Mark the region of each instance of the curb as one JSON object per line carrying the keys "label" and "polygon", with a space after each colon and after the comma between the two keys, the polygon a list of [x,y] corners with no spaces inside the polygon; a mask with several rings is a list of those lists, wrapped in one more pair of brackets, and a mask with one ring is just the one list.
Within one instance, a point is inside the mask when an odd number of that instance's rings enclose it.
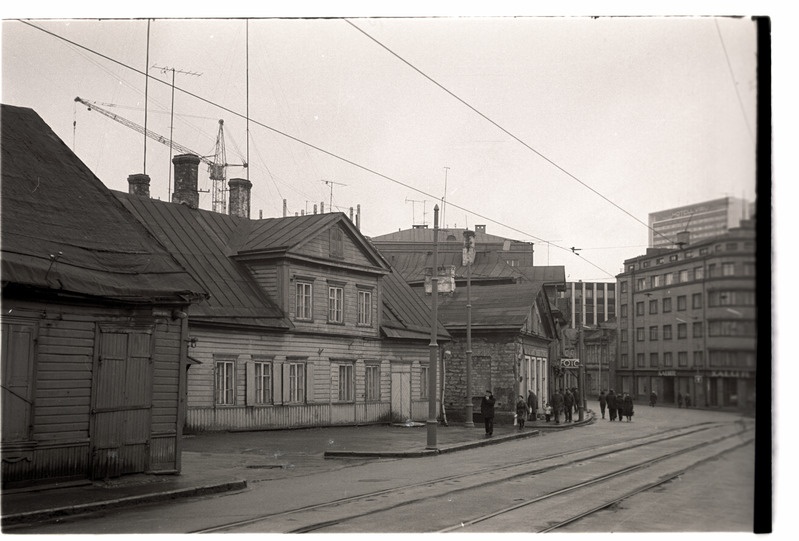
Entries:
{"label": "curb", "polygon": [[247,482],[243,480],[238,480],[223,483],[178,489],[162,492],[157,492],[103,501],[56,508],[45,509],[2,516],[2,524],[3,528],[8,526],[41,521],[54,518],[65,517],[108,509],[123,507],[144,503],[149,503],[179,498],[212,494],[236,490],[241,490],[247,487]]}

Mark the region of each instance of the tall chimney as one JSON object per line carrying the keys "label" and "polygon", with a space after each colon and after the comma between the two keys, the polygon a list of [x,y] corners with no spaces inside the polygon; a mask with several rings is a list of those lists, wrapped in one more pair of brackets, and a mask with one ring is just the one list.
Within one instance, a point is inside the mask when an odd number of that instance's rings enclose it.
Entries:
{"label": "tall chimney", "polygon": [[201,160],[198,156],[191,154],[181,154],[173,157],[172,161],[174,165],[175,191],[172,195],[172,203],[187,203],[191,208],[198,208],[199,204],[198,181],[198,166]]}
{"label": "tall chimney", "polygon": [[357,229],[360,230],[361,226],[361,208],[359,203],[357,206],[356,218],[356,222],[355,224]]}
{"label": "tall chimney", "polygon": [[248,180],[240,178],[233,178],[228,182],[229,186],[229,214],[245,218],[250,218],[250,204],[252,183]]}
{"label": "tall chimney", "polygon": [[132,174],[128,176],[129,190],[129,194],[149,198],[150,194],[149,188],[150,186],[150,177],[146,174],[142,173],[140,174]]}

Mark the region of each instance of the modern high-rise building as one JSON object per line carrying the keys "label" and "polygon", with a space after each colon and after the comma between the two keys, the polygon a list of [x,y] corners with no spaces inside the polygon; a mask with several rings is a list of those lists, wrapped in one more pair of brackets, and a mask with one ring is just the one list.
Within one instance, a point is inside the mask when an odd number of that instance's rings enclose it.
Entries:
{"label": "modern high-rise building", "polygon": [[686,243],[684,237],[689,234],[692,243],[725,234],[730,228],[737,227],[742,220],[751,218],[754,212],[754,204],[743,199],[732,197],[722,198],[661,211],[649,214],[649,248],[677,248]]}

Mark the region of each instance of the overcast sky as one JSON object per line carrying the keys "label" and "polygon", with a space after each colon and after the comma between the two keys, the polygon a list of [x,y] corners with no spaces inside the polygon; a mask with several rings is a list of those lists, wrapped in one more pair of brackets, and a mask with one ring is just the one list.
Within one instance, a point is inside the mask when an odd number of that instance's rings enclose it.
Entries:
{"label": "overcast sky", "polygon": [[[169,199],[169,147],[148,139],[145,165],[143,135],[73,101],[77,95],[142,126],[145,121],[145,76],[135,70],[149,72],[147,128],[168,138],[170,132],[171,76],[158,66],[184,71],[175,75],[174,141],[204,155],[213,155],[219,119],[224,120],[227,161],[234,164],[247,160],[247,110],[249,106],[249,169],[229,167],[227,177],[248,177],[253,183],[252,216],[281,217],[284,198],[292,215],[324,202],[343,212],[360,204],[363,233],[372,237],[433,221],[433,206],[443,198],[441,227],[487,226],[487,232],[535,243],[537,264],[565,265],[569,280],[612,280],[626,259],[645,252],[648,213],[730,195],[755,200],[756,25],[748,18],[708,17],[469,17],[434,18],[272,19],[152,19],[149,26],[146,20],[47,19],[3,22],[2,102],[33,108],[109,188],[126,191],[128,174],[149,173],[153,198]],[[210,189],[207,171],[201,167],[200,189]],[[201,196],[201,207],[211,209],[211,195]]]}

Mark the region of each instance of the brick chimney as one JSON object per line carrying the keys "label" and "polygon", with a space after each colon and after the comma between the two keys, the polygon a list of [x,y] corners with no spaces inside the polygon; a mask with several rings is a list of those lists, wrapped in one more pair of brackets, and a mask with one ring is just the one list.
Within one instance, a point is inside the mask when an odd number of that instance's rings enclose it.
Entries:
{"label": "brick chimney", "polygon": [[198,208],[199,203],[198,182],[198,166],[201,160],[198,156],[191,154],[181,154],[173,157],[172,161],[174,165],[175,189],[172,198],[172,203],[183,203],[187,204],[192,208]]}
{"label": "brick chimney", "polygon": [[150,177],[146,174],[142,173],[140,174],[132,174],[128,176],[129,190],[129,194],[149,198],[150,194],[149,188],[150,186]]}
{"label": "brick chimney", "polygon": [[248,180],[240,178],[233,178],[228,182],[229,186],[229,214],[245,218],[250,218],[250,205],[252,183]]}

